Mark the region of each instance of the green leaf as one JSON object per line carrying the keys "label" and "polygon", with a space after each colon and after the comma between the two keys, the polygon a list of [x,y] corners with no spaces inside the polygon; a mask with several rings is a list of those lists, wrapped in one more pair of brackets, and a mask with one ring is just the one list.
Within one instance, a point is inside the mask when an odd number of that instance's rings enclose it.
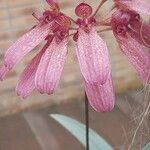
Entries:
{"label": "green leaf", "polygon": [[[54,114],[50,115],[50,116],[63,126],[65,128],[85,146],[86,146],[85,129],[85,125],[71,118],[67,117],[63,115],[55,114]],[[94,131],[91,128],[89,131],[90,150],[113,150],[113,148],[101,137]]]}
{"label": "green leaf", "polygon": [[150,150],[150,143],[149,143],[142,149],[145,150]]}

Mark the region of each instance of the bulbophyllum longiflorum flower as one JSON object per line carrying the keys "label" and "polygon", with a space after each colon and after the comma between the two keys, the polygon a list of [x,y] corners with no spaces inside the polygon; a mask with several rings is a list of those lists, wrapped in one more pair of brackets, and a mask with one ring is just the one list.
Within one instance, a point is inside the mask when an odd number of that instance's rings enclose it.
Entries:
{"label": "bulbophyllum longiflorum flower", "polygon": [[133,11],[129,10],[122,10],[118,9],[117,11],[113,13],[111,21],[111,25],[115,36],[118,42],[123,53],[127,56],[129,60],[137,71],[142,80],[146,82],[147,83],[149,83],[150,79],[150,55],[149,51],[150,45],[150,25],[149,25],[143,21],[139,14]]}
{"label": "bulbophyllum longiflorum flower", "polygon": [[[114,34],[122,50],[127,56],[136,69],[143,80],[145,80],[148,75],[150,62],[148,50],[149,40],[149,34],[145,31],[149,31],[149,25],[143,22],[136,13],[125,9],[121,10],[117,7],[117,11],[112,15],[112,19],[108,23],[108,19],[98,22],[95,16],[100,8],[107,0],[102,0],[102,1],[94,13],[91,6],[85,3],[81,3],[76,7],[75,12],[78,17],[76,21],[61,12],[57,0],[46,0],[50,6],[52,8],[41,13],[34,13],[33,16],[40,22],[10,47],[5,54],[4,64],[0,70],[0,79],[3,80],[7,73],[26,55],[42,41],[46,39],[46,43],[42,50],[37,54],[27,66],[23,72],[20,78],[16,88],[18,95],[24,98],[28,97],[35,90],[36,90],[43,94],[52,94],[58,86],[63,69],[67,54],[67,45],[69,37],[73,34],[73,38],[76,43],[76,52],[80,67],[84,80],[86,94],[87,92],[88,99],[91,105],[96,111],[103,112],[109,111],[113,109],[115,101],[115,93],[114,91],[111,73],[111,67],[107,45],[99,35],[96,26],[110,26],[111,28],[105,30],[113,29]],[[140,25],[142,30],[138,30]],[[70,33],[70,31],[75,31],[75,33]],[[76,27],[72,26],[74,23]]]}
{"label": "bulbophyllum longiflorum flower", "polygon": [[95,16],[92,15],[92,8],[88,4],[82,3],[76,7],[75,11],[77,16],[80,18],[76,21],[79,26],[77,33],[74,36],[74,40],[77,41],[77,46],[76,50],[82,74],[85,80],[85,88],[90,104],[98,111],[110,111],[114,106],[115,95],[114,94],[112,79],[111,74],[111,65],[110,63],[108,50],[106,44],[98,34],[95,27],[97,24],[97,20],[96,22]]}

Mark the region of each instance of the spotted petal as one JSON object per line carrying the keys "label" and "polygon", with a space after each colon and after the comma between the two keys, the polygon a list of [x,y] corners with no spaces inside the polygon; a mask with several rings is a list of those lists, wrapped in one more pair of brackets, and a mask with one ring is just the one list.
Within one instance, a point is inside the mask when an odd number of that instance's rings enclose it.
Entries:
{"label": "spotted petal", "polygon": [[31,94],[35,88],[35,74],[37,70],[38,66],[40,62],[41,58],[43,55],[45,51],[49,45],[50,44],[46,44],[42,50],[37,54],[27,66],[23,72],[18,82],[16,89],[17,94],[22,97],[25,98],[31,95]]}
{"label": "spotted petal", "polygon": [[57,88],[63,69],[67,54],[67,46],[68,40],[66,39],[59,43],[56,42],[55,38],[54,38],[51,44],[47,49],[41,60],[36,73],[35,81],[36,89],[42,93],[52,94],[55,89]]}
{"label": "spotted petal", "polygon": [[150,54],[147,50],[145,46],[144,46],[138,42],[127,33],[127,36],[126,37],[122,37],[118,35],[116,35],[116,37],[122,51],[128,58],[131,63],[137,71],[139,75],[143,81],[148,82],[150,81]]}
{"label": "spotted petal", "polygon": [[46,26],[38,26],[34,28],[23,36],[12,45],[7,51],[5,55],[4,63],[5,65],[6,66],[10,69],[12,69],[22,58],[34,48],[42,41],[45,39],[49,32],[49,25],[44,25]]}
{"label": "spotted petal", "polygon": [[95,29],[96,28],[91,28],[93,29],[89,32],[91,33],[87,33],[81,29],[79,29],[79,37],[77,41],[77,47],[76,51],[80,66],[81,71],[83,76],[84,77],[86,82],[90,84],[104,84],[106,81],[111,70],[111,66],[110,63],[108,50],[105,42],[100,38]]}
{"label": "spotted petal", "polygon": [[85,82],[85,88],[88,98],[89,101],[91,106],[97,111],[100,112],[107,112],[112,110],[114,106],[115,102],[115,94],[113,86],[113,84],[112,80],[111,75],[109,75],[107,81],[102,85],[92,85]]}

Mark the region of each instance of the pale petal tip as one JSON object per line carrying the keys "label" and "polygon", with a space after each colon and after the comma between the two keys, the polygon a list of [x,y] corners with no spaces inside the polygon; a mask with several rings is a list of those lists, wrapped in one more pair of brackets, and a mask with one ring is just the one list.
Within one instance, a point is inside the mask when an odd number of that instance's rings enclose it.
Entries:
{"label": "pale petal tip", "polygon": [[49,92],[46,94],[51,95],[55,92],[53,91]]}
{"label": "pale petal tip", "polygon": [[0,81],[3,81],[9,71],[9,70],[5,65],[1,67],[0,70]]}
{"label": "pale petal tip", "polygon": [[39,94],[45,94],[43,93],[45,92],[37,87],[36,88],[37,92],[41,93]]}
{"label": "pale petal tip", "polygon": [[115,102],[115,94],[113,86],[113,84],[111,76],[110,75],[107,81],[104,85],[95,85],[97,86],[90,85],[86,83],[85,84],[85,88],[89,102],[91,106],[92,106],[95,111],[104,113],[105,112],[109,112],[114,108]]}
{"label": "pale petal tip", "polygon": [[92,107],[95,111],[103,113],[110,112],[113,110],[115,105],[113,104],[106,106],[97,106],[99,105],[95,106],[91,105]]}
{"label": "pale petal tip", "polygon": [[37,91],[41,94],[45,94],[52,95],[54,93],[54,89],[53,91],[48,91],[46,92],[45,90],[45,92],[42,90],[37,89]]}
{"label": "pale petal tip", "polygon": [[16,87],[16,92],[17,96],[24,100],[25,99],[26,99],[31,95],[27,93],[26,93],[22,90],[20,88],[18,83]]}
{"label": "pale petal tip", "polygon": [[28,96],[27,95],[23,95],[21,92],[17,91],[16,93],[18,97],[19,97],[24,100],[27,99]]}

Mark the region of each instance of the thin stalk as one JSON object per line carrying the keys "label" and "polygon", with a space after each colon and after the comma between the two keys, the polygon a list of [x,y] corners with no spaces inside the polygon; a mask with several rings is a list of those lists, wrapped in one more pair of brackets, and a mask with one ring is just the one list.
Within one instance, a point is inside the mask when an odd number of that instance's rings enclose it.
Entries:
{"label": "thin stalk", "polygon": [[88,99],[86,93],[85,94],[85,117],[86,131],[86,150],[89,150],[89,106]]}
{"label": "thin stalk", "polygon": [[99,33],[107,31],[111,31],[113,29],[111,28],[105,28],[107,29],[99,30],[98,33]]}
{"label": "thin stalk", "polygon": [[94,17],[98,12],[99,10],[102,6],[107,0],[102,0],[101,2],[92,16]]}
{"label": "thin stalk", "polygon": [[108,18],[104,20],[100,22],[98,22],[96,24],[96,26],[111,26],[111,18]]}

